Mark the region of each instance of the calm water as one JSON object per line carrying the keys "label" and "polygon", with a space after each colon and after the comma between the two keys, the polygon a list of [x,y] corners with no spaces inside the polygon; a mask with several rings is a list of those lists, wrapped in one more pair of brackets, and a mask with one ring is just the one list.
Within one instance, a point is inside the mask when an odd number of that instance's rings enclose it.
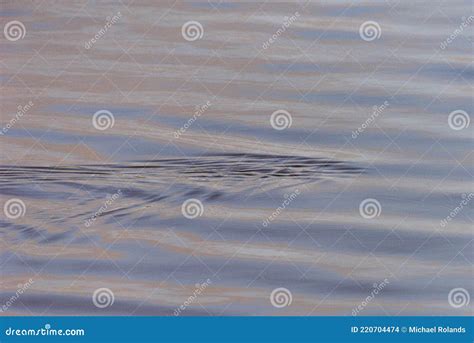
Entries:
{"label": "calm water", "polygon": [[[465,299],[473,294],[472,175],[472,126],[467,125],[472,111],[472,3],[463,1],[389,2],[227,3],[155,1],[116,2],[2,1],[0,15],[2,26],[18,20],[25,37],[1,36],[1,127],[0,193],[3,210],[0,220],[0,305],[6,315],[421,315],[469,315],[474,308]],[[181,30],[189,20],[198,34]],[[461,294],[458,307],[452,290]],[[370,29],[358,31],[367,21]]]}

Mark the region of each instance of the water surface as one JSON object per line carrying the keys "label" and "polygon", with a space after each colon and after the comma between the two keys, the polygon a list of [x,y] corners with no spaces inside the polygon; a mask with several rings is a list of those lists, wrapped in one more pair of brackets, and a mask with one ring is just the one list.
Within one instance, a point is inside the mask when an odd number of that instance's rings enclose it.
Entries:
{"label": "water surface", "polygon": [[[472,202],[455,211],[472,193],[472,125],[456,131],[449,126],[448,115],[457,109],[472,114],[472,24],[442,49],[442,44],[468,18],[472,8],[466,1],[386,2],[178,2],[168,1],[78,2],[45,1],[37,3],[5,1],[0,5],[2,25],[16,19],[25,25],[26,37],[12,42],[1,36],[1,143],[0,190],[2,207],[11,199],[21,199],[24,213],[16,219],[4,211],[0,219],[0,305],[6,304],[30,278],[33,283],[1,314],[14,315],[177,315],[200,315],[351,315],[361,305],[360,315],[472,315],[472,305],[450,306],[449,292],[458,287],[473,295]],[[190,42],[182,37],[182,25],[197,20],[203,27],[203,37]],[[359,27],[369,20],[380,25],[380,37],[369,42],[361,38]],[[283,287],[291,293],[292,303],[280,308],[272,305],[271,291]],[[271,115],[279,109],[289,112],[292,125],[279,131],[272,126]],[[103,287],[113,292],[114,303],[102,308],[94,305],[93,293]],[[94,113],[107,109],[114,118],[103,131],[94,124]],[[368,198],[379,203],[378,215],[361,215],[360,206]],[[183,215],[183,204],[190,199],[203,204],[189,213]],[[293,15],[297,18],[267,46],[263,47]],[[375,288],[381,288],[375,297],[367,300]]]}

